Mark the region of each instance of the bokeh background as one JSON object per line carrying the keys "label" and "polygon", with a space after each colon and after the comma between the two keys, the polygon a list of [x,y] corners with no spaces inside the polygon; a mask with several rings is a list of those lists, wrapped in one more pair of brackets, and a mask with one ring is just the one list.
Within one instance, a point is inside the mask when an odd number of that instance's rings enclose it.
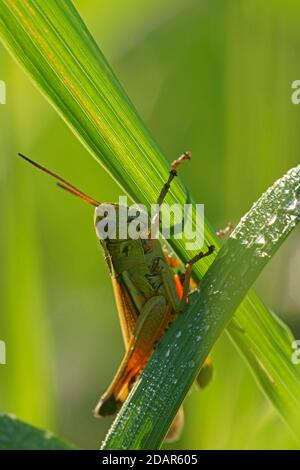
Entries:
{"label": "bokeh background", "polygon": [[[58,190],[50,179],[36,172],[15,156],[19,150],[60,173],[100,201],[116,201],[121,192],[116,184],[88,154],[1,46],[0,51],[0,78],[7,84],[7,104],[0,107],[0,335],[7,345],[7,366],[0,366],[0,410],[8,411],[31,423],[54,431],[83,448],[97,449],[112,421],[93,419],[92,410],[98,397],[109,383],[123,354],[123,345],[109,275],[93,229],[93,213],[90,207]],[[77,0],[76,5],[125,88],[170,161],[186,149],[193,150],[193,162],[182,168],[181,175],[197,201],[205,204],[206,215],[217,230],[229,221],[236,223],[250,206],[271,183],[299,161],[300,107],[291,104],[291,83],[300,77],[300,3],[295,0],[172,0],[109,0]],[[277,416],[259,389],[243,360],[224,334],[213,350],[215,380],[204,392],[192,390],[185,402],[186,424],[182,438],[173,449],[293,448],[297,445],[285,425]],[[272,261],[257,283],[256,288],[266,303],[291,326],[296,337],[300,338],[300,233],[296,231]]]}

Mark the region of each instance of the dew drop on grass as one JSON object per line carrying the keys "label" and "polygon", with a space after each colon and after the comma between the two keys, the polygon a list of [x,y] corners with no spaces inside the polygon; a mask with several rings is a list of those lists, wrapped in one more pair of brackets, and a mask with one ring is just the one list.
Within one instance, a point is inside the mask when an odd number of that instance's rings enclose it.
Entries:
{"label": "dew drop on grass", "polygon": [[293,213],[297,208],[298,202],[299,202],[297,198],[294,198],[288,205],[286,208],[287,211]]}
{"label": "dew drop on grass", "polygon": [[266,243],[266,241],[263,235],[259,235],[256,240],[255,243],[260,246],[264,246]]}

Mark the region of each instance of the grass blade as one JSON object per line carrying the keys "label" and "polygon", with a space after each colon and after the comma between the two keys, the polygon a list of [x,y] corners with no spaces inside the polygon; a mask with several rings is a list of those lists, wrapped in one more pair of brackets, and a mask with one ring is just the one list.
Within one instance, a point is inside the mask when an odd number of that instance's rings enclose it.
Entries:
{"label": "grass blade", "polygon": [[75,447],[62,441],[51,433],[47,431],[44,431],[23,422],[10,415],[4,414],[0,414],[0,450],[75,450]]}

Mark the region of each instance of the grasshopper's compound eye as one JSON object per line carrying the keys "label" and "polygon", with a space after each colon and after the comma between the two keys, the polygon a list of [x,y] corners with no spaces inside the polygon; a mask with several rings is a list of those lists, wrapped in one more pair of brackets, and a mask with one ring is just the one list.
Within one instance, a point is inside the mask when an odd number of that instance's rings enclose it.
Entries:
{"label": "grasshopper's compound eye", "polygon": [[95,227],[97,236],[100,240],[111,239],[117,239],[117,212],[115,206],[112,204],[100,204],[95,210]]}

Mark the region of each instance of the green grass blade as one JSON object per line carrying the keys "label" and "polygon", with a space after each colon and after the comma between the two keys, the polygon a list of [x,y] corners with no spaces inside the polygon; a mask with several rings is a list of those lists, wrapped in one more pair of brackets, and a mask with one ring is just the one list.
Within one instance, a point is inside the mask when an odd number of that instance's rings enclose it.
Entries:
{"label": "green grass blade", "polygon": [[[92,155],[98,160],[134,199],[147,205],[154,201],[167,177],[169,168],[165,158],[136,113],[128,98],[71,2],[31,0],[0,0],[0,34],[4,43],[18,61]],[[246,357],[250,366],[261,386],[281,413],[292,392],[296,399],[300,384],[299,373],[290,365],[290,344],[287,338],[278,327],[278,323],[252,292],[243,302],[236,312],[234,326],[230,325],[227,331]],[[178,179],[174,184],[166,202],[170,204],[186,202],[186,191]],[[261,373],[261,368],[271,371],[277,383],[272,395]],[[191,253],[186,251],[183,241],[173,240],[172,245],[183,261],[191,257]],[[205,229],[205,244],[219,244],[211,227],[206,222]],[[207,258],[195,268],[195,275],[199,280],[207,269],[212,260]],[[249,351],[257,358],[256,362],[252,360]],[[286,382],[292,385],[287,391]],[[274,341],[279,335],[280,341]]]}
{"label": "green grass blade", "polygon": [[0,450],[75,450],[75,446],[66,443],[49,432],[41,430],[21,421],[10,415],[4,414],[0,414]]}
{"label": "green grass blade", "polygon": [[[274,184],[259,200],[243,218],[219,253],[215,261],[204,276],[199,293],[195,293],[187,309],[173,324],[160,343],[143,373],[139,382],[123,406],[111,429],[102,449],[154,449],[160,446],[175,414],[196,377],[206,357],[252,284],[278,248],[300,219],[300,164]],[[271,366],[267,369],[247,344],[246,353],[250,363],[255,369],[269,396],[273,397],[283,416],[300,440],[300,389],[294,389],[293,381],[289,379],[290,374],[297,366],[282,361],[281,354],[275,354],[270,358]],[[274,344],[280,345],[284,337],[281,332],[282,325],[278,325],[277,335],[273,337]],[[284,379],[282,383],[277,382],[277,367],[283,368]],[[281,386],[285,387],[285,400],[278,400],[278,394]],[[245,330],[241,334],[246,335]]]}

